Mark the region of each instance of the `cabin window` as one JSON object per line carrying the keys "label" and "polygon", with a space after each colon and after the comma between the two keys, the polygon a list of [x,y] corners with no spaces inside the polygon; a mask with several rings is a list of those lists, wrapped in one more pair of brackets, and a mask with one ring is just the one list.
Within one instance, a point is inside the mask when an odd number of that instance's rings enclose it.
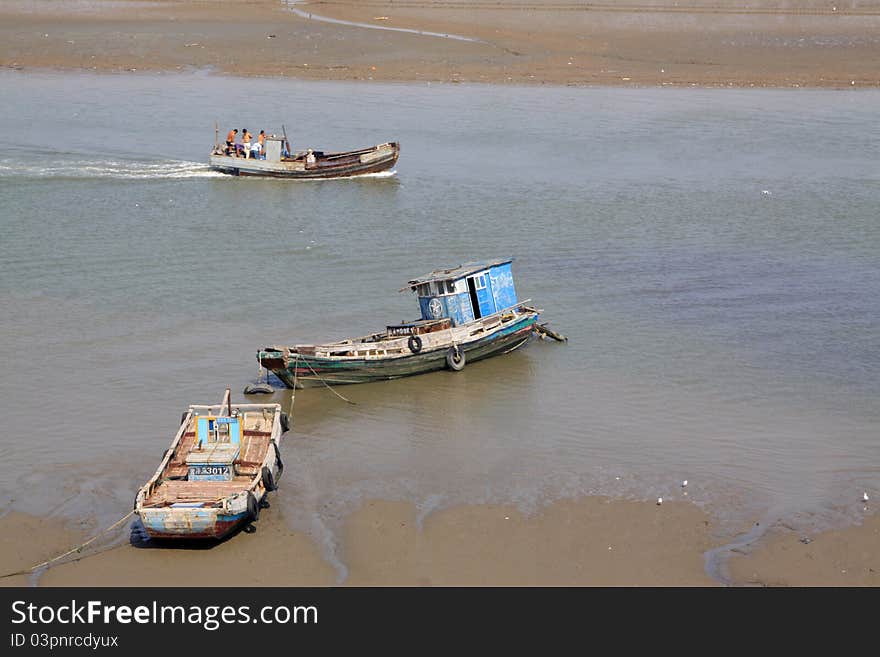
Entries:
{"label": "cabin window", "polygon": [[486,284],[485,275],[480,275],[475,277],[475,285],[476,289],[480,290],[486,288]]}
{"label": "cabin window", "polygon": [[455,289],[453,281],[447,279],[446,284],[446,292],[450,294],[454,293]]}

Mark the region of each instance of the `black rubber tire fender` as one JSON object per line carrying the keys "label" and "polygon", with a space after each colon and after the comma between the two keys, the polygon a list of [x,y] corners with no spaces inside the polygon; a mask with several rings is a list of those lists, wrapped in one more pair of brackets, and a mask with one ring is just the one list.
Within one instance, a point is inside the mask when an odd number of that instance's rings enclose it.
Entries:
{"label": "black rubber tire fender", "polygon": [[280,415],[280,425],[283,432],[287,432],[289,429],[289,418],[287,413],[282,412]]}
{"label": "black rubber tire fender", "polygon": [[181,424],[182,426],[186,419],[189,414],[189,411],[186,411],[182,413],[182,414],[180,422],[180,426]]}
{"label": "black rubber tire fender", "polygon": [[277,479],[281,479],[280,478],[284,470],[284,464],[282,460],[280,450],[276,442],[273,439],[270,443],[274,449],[275,455],[275,461],[277,473]]}
{"label": "black rubber tire fender", "polygon": [[260,511],[258,502],[255,495],[252,491],[248,491],[247,496],[247,502],[248,522],[255,522],[258,520]]}
{"label": "black rubber tire fender", "polygon": [[267,492],[271,491],[275,491],[277,488],[276,482],[271,470],[268,466],[263,466],[261,470],[261,479],[264,487]]}
{"label": "black rubber tire fender", "polygon": [[460,371],[464,369],[466,363],[466,359],[464,351],[457,347],[452,347],[447,351],[446,358],[446,363],[448,368],[453,371]]}
{"label": "black rubber tire fender", "polygon": [[421,352],[423,344],[421,337],[417,335],[411,335],[408,340],[408,347],[412,353],[417,354]]}

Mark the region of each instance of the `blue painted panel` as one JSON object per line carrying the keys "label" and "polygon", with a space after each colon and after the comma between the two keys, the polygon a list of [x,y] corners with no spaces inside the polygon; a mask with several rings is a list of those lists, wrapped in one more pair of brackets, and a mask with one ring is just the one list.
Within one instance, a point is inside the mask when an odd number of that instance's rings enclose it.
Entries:
{"label": "blue painted panel", "polygon": [[196,445],[209,442],[209,433],[211,426],[211,424],[208,417],[197,417]]}
{"label": "blue painted panel", "polygon": [[[419,301],[421,312],[421,318],[428,320],[443,318],[448,316],[445,302],[443,297],[432,296],[428,297],[419,297]],[[431,303],[436,300],[436,304]]]}
{"label": "blue painted panel", "polygon": [[446,302],[447,316],[451,319],[453,326],[461,325],[464,321],[462,317],[462,310],[458,296],[449,296],[444,298],[445,304]]}
{"label": "blue painted panel", "polygon": [[229,443],[241,445],[241,426],[239,418],[218,417],[203,416],[197,418],[196,435],[196,440],[197,444],[202,444],[214,442],[214,431],[218,424],[228,425]]}
{"label": "blue painted panel", "polygon": [[240,419],[236,417],[237,418],[228,418],[229,422],[229,433],[230,443],[241,445],[241,426]]}
{"label": "blue painted panel", "polygon": [[485,317],[485,316],[493,314],[495,311],[495,301],[492,295],[489,285],[489,278],[486,274],[474,277],[476,283],[482,276],[485,286],[481,289],[476,289],[477,298],[481,315]]}
{"label": "blue painted panel", "polygon": [[502,310],[517,305],[517,299],[510,262],[506,264],[490,268],[489,277],[491,281],[493,295],[497,310]]}
{"label": "blue painted panel", "polygon": [[473,321],[474,317],[471,301],[469,293],[465,292],[457,295],[458,303],[460,313],[461,321],[456,324],[458,325]]}

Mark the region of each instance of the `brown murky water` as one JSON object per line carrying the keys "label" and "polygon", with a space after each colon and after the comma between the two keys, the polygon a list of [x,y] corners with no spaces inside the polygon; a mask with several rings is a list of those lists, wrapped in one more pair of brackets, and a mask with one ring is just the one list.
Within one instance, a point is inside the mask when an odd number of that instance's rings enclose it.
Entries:
{"label": "brown murky water", "polygon": [[[541,343],[463,370],[340,389],[352,406],[322,388],[297,392],[279,503],[332,554],[341,517],[365,497],[414,501],[423,513],[458,502],[514,503],[529,511],[558,498],[594,493],[637,498],[679,498],[685,491],[729,527],[755,517],[782,518],[793,524],[842,524],[859,518],[861,491],[880,493],[877,395],[880,390],[880,232],[875,221],[880,192],[873,130],[877,91],[588,89],[334,84],[216,78],[209,75],[99,76],[0,74],[0,113],[17,129],[0,158],[0,335],[0,390],[4,411],[0,495],[6,509],[109,521],[129,510],[134,492],[153,471],[187,404],[218,401],[227,385],[237,394],[258,375],[255,352],[261,345],[358,335],[417,314],[415,298],[396,292],[408,279],[433,268],[512,254],[518,293],[545,310],[544,319],[571,339],[566,345]],[[295,148],[346,149],[396,139],[403,145],[396,177],[307,183],[229,179],[205,170],[215,117],[221,128],[287,129]],[[279,390],[273,397],[290,407],[290,393]]]}

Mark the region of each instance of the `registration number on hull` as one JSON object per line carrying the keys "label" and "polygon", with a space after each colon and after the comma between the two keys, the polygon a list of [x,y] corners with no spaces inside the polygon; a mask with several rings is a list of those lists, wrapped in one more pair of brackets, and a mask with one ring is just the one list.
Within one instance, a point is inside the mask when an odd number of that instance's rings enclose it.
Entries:
{"label": "registration number on hull", "polygon": [[229,477],[231,474],[231,465],[191,465],[189,468],[189,473],[191,477]]}

